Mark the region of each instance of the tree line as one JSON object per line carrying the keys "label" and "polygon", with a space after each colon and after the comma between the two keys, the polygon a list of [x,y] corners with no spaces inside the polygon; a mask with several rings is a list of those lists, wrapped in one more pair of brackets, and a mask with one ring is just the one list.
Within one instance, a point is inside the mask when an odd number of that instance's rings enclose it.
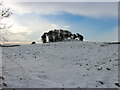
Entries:
{"label": "tree line", "polygon": [[53,30],[48,31],[50,32],[45,32],[41,37],[41,38],[43,42],[43,43],[52,42],[56,42],[68,40],[76,40],[83,41],[84,37],[78,33],[74,34],[73,35],[70,31],[61,29],[57,30],[59,29],[55,29]]}

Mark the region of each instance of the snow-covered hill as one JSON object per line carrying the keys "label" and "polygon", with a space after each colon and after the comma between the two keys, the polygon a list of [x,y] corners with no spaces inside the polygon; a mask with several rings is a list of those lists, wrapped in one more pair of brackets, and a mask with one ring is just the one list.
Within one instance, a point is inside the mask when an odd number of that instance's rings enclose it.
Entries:
{"label": "snow-covered hill", "polygon": [[114,84],[118,82],[118,44],[106,44],[102,42],[85,42],[75,41],[73,42],[68,42],[48,43],[44,44],[28,45],[24,45],[13,47],[2,47],[2,65],[3,63],[2,69],[2,73],[5,80],[3,80],[7,85],[8,88],[41,88],[39,87],[46,88],[56,88],[54,87],[63,88],[78,88],[76,87],[83,88],[117,88],[119,87]]}

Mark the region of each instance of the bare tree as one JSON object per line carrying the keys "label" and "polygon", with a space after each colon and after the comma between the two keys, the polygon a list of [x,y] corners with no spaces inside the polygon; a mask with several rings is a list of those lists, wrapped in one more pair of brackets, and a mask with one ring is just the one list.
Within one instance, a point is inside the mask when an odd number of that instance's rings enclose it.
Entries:
{"label": "bare tree", "polygon": [[11,13],[10,8],[5,8],[3,2],[0,2],[0,42],[7,41],[8,39],[6,37],[7,31],[12,25],[9,26],[9,24],[8,26],[6,22],[5,24],[2,20],[6,18],[9,18],[11,16],[12,12]]}

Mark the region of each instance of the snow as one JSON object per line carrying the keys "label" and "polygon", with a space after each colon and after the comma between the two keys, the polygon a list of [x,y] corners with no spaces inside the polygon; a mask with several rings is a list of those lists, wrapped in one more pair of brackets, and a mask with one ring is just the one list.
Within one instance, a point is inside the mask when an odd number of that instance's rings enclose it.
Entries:
{"label": "snow", "polygon": [[[2,48],[0,46],[0,76],[2,76]],[[1,85],[2,81],[0,78],[0,83]],[[1,87],[0,87],[1,90],[3,88]]]}
{"label": "snow", "polygon": [[4,78],[6,79],[2,82],[4,82],[7,84],[7,88],[79,88],[119,88],[114,84],[119,81],[118,80],[118,44],[106,44],[103,42],[93,42],[83,41],[85,42],[77,41],[74,41],[70,42],[66,42],[48,43],[44,44],[28,45],[24,45],[13,47],[2,47],[2,65],[3,63],[2,69],[2,73]]}

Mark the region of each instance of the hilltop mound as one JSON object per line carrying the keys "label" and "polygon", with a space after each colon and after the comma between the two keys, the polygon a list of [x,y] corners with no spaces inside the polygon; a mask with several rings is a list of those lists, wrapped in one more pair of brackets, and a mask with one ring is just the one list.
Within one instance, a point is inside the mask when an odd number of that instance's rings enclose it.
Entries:
{"label": "hilltop mound", "polygon": [[119,87],[114,84],[117,83],[118,79],[118,44],[111,44],[92,42],[81,42],[75,41],[73,42],[68,42],[64,43],[64,42],[51,43],[27,45],[23,45],[16,47],[2,47],[2,51],[3,71],[3,75],[8,88],[13,88],[11,87],[20,88],[53,88],[57,87],[61,88],[78,88],[76,87],[85,88],[107,88],[107,87],[111,88],[115,88]]}

